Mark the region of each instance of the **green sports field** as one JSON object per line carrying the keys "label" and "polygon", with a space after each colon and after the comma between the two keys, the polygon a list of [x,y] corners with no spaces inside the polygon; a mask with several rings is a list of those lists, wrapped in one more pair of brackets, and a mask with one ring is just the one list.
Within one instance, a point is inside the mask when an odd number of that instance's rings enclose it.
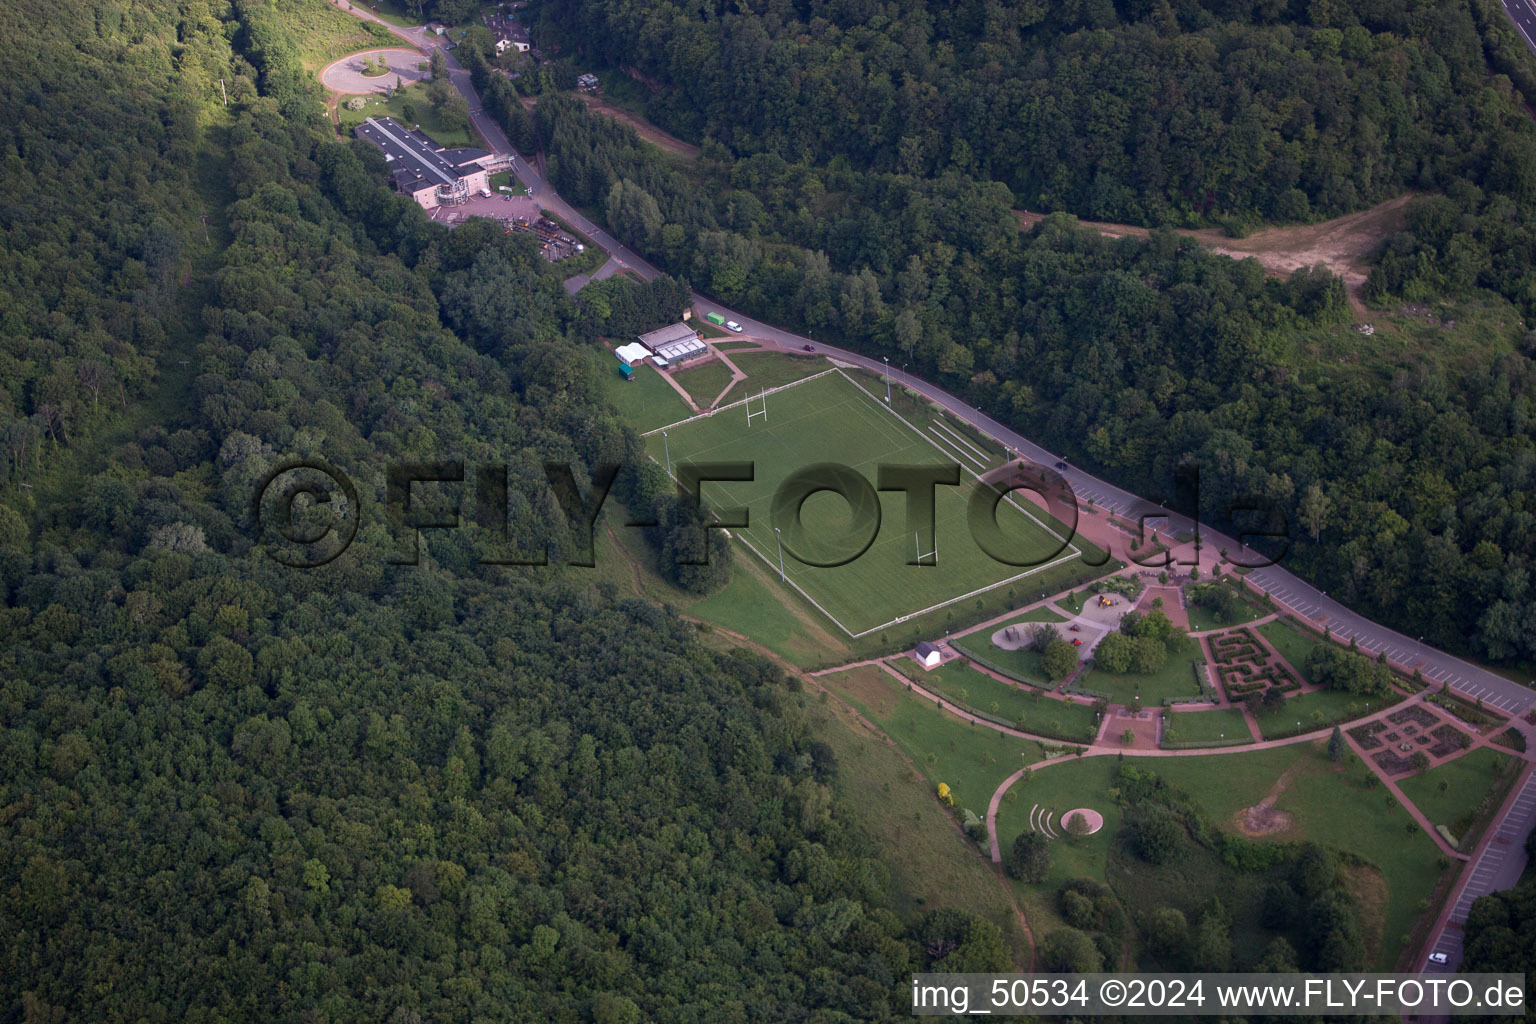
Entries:
{"label": "green sports field", "polygon": [[[952,465],[953,459],[843,375],[833,370],[767,396],[767,417],[754,415],[749,427],[745,404],[727,405],[711,416],[696,418],[647,435],[648,452],[659,462],[669,459],[674,471],[680,462],[751,461],[756,475],[752,482],[710,482],[703,485],[703,501],[711,509],[747,506],[751,525],[730,532],[778,572],[778,553],[771,515],[773,493],[791,474],[820,462],[849,466],[874,487],[878,465]],[[998,509],[998,522],[1017,559],[1045,560],[1025,568],[995,561],[973,541],[967,523],[967,505],[974,478],[962,472],[961,487],[935,487],[937,564],[907,565],[917,554],[917,540],[906,522],[905,496],[899,491],[879,492],[880,527],[870,548],[848,564],[828,569],[804,564],[785,551],[784,568],[788,580],[848,634],[856,636],[1029,575],[1078,554],[1075,544],[1046,559],[1061,543],[1046,530],[1065,536],[1064,528],[1022,497],[1027,512],[1006,501]],[[832,492],[809,496],[801,510],[806,538],[846,537],[853,520],[847,502]],[[838,548],[857,551],[857,542]],[[762,408],[754,395],[750,409]]]}

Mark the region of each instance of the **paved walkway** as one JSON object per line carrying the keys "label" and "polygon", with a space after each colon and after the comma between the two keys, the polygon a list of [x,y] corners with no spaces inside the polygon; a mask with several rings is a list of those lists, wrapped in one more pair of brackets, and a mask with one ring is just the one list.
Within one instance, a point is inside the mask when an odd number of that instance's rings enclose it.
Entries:
{"label": "paved walkway", "polygon": [[[407,86],[429,78],[429,72],[418,70],[417,66],[427,59],[420,51],[403,49],[378,49],[353,54],[335,61],[320,71],[319,76],[323,85],[330,91],[347,94],[389,93],[396,85],[397,80]],[[389,70],[387,74],[375,76],[364,75],[364,57],[376,62],[382,58],[388,62]]]}

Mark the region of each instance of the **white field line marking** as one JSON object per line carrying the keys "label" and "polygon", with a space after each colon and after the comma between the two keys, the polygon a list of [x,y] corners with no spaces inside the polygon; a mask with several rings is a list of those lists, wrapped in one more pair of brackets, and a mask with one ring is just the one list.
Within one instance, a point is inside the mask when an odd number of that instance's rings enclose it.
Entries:
{"label": "white field line marking", "polygon": [[645,437],[676,428],[701,419],[707,419],[714,415],[745,404],[749,398],[757,398],[763,395],[771,395],[839,371],[833,367],[816,374],[772,388],[761,390],[760,392],[716,408],[712,413],[700,413],[666,425],[643,432],[640,436]]}
{"label": "white field line marking", "polygon": [[[1020,505],[1014,504],[1016,509],[1056,540],[1066,543],[1072,550],[1074,555],[1081,554],[1081,550],[1067,538],[1058,533]],[[931,435],[917,427],[892,408],[881,403],[877,403],[913,431],[926,440],[942,455],[949,455],[937,443]],[[862,393],[874,400],[864,388],[843,373],[844,378]],[[978,484],[982,483],[980,476],[967,467],[965,467]]]}
{"label": "white field line marking", "polygon": [[970,450],[984,463],[992,457],[981,450],[939,418],[934,418],[933,422],[953,439]]}

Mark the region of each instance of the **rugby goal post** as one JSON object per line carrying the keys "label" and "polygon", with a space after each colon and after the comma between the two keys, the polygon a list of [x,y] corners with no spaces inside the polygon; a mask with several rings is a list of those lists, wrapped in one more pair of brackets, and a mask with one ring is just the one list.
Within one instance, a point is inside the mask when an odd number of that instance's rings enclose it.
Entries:
{"label": "rugby goal post", "polygon": [[761,417],[765,422],[767,417],[766,388],[759,394],[759,408],[754,410],[750,394],[746,397],[745,405],[747,412],[747,424],[750,428],[754,417]]}

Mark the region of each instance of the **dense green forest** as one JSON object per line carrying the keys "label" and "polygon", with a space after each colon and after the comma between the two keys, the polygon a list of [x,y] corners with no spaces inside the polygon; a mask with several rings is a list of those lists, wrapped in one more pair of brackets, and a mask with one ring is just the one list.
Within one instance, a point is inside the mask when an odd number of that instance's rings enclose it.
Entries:
{"label": "dense green forest", "polygon": [[1178,224],[1202,217],[1297,219],[1345,212],[1409,189],[1438,190],[1486,159],[1489,133],[1511,114],[1482,100],[1486,72],[1476,19],[1465,3],[1436,0],[1355,3],[1164,0],[1079,0],[1064,4],[913,0],[769,0],[748,5],[588,1],[543,5],[548,28],[601,64],[632,67],[660,88],[648,111],[657,122],[685,137],[719,141],[741,156],[770,152],[792,162],[825,163],[841,155],[860,168],[928,177],[948,170],[1004,183],[1028,209],[1065,210],[1096,219]]}
{"label": "dense green forest", "polygon": [[[622,598],[563,563],[581,552],[542,465],[566,464],[583,483],[598,465],[638,460],[638,442],[599,402],[587,358],[593,309],[574,305],[528,238],[483,225],[450,233],[386,187],[383,164],[368,146],[334,141],[283,24],[289,2],[7,4],[0,31],[14,51],[7,89],[0,346],[8,459],[0,502],[0,1017],[22,1020],[349,1020],[710,1021],[778,1018],[824,1022],[905,1017],[901,982],[912,969],[993,970],[1009,965],[998,927],[957,911],[899,920],[887,907],[885,871],[830,786],[838,766],[804,726],[802,694],[756,656],[714,653],[671,611]],[[385,463],[448,459],[508,465],[518,546],[549,552],[550,566],[512,569],[480,564],[474,535],[427,533],[420,566],[389,564],[405,542],[383,513]],[[323,457],[358,482],[362,527],[348,552],[320,570],[285,569],[253,543],[252,490],[284,458]],[[682,287],[676,281],[611,297],[605,315],[642,323]],[[656,485],[635,476],[618,487],[642,508]],[[451,502],[449,489],[425,488],[427,504]]]}
{"label": "dense green forest", "polygon": [[[1202,518],[1230,531],[1229,505],[1253,493],[1279,502],[1292,525],[1287,564],[1351,606],[1440,646],[1503,662],[1536,658],[1531,403],[1536,337],[1510,314],[1472,359],[1426,350],[1367,355],[1342,367],[1311,355],[1310,338],[1352,317],[1341,281],[1315,269],[1279,281],[1160,229],[1148,239],[1097,237],[1058,215],[1020,234],[1010,209],[1042,201],[1044,191],[975,156],[985,132],[963,131],[970,161],[900,160],[900,139],[870,140],[876,128],[914,130],[925,122],[912,111],[844,102],[884,80],[954,114],[970,91],[1006,92],[1010,67],[1077,89],[1072,55],[1145,37],[1175,44],[1179,58],[1148,56],[1091,79],[1102,90],[1215,68],[1230,85],[1272,83],[1248,105],[1354,125],[1345,145],[1311,125],[1294,163],[1318,167],[1317,190],[1288,213],[1271,208],[1266,183],[1238,176],[1204,190],[1236,198],[1207,211],[1294,217],[1347,208],[1405,189],[1440,192],[1410,202],[1407,230],[1389,239],[1365,293],[1382,304],[1495,291],[1529,318],[1536,311],[1536,131],[1511,80],[1536,86],[1530,63],[1483,5],[1422,4],[1391,12],[1380,5],[1124,11],[1090,3],[1005,31],[1003,4],[765,5],[748,13],[599,1],[543,6],[543,26],[602,60],[638,70],[657,86],[647,109],[665,125],[707,138],[699,161],[685,164],[641,143],[631,131],[563,95],[543,95],[529,119],[507,84],[468,54],[492,109],[526,150],[542,146],[556,187],[670,270],[726,303],[908,366],[1053,449],[1141,494],[1171,500],[1177,465],[1200,464]],[[1262,60],[1221,60],[1210,39],[1235,32],[1271,38]],[[1209,122],[1200,139],[1227,138],[1220,89],[1184,108]],[[1119,136],[1102,145],[1139,172],[1157,164]],[[1367,173],[1358,161],[1330,162],[1370,138],[1382,155]],[[1045,205],[1088,215],[1116,212],[1068,195]],[[986,120],[990,131],[1014,131],[1019,109],[1000,109]],[[1258,146],[1239,150],[1268,172],[1286,161]],[[1187,213],[1163,208],[1119,215],[1175,223]],[[1084,148],[1093,133],[1074,124],[1053,134]],[[1104,176],[1084,163],[1066,175],[1081,188]],[[836,111],[838,130],[822,136],[810,126]],[[1152,197],[1145,183],[1119,182],[1115,189]],[[1070,22],[1079,14],[1106,22],[1095,28]],[[1305,99],[1327,81],[1327,103]],[[905,40],[899,74],[891,40]],[[1148,122],[1125,113],[1126,134]],[[742,62],[762,42],[763,63]]]}

